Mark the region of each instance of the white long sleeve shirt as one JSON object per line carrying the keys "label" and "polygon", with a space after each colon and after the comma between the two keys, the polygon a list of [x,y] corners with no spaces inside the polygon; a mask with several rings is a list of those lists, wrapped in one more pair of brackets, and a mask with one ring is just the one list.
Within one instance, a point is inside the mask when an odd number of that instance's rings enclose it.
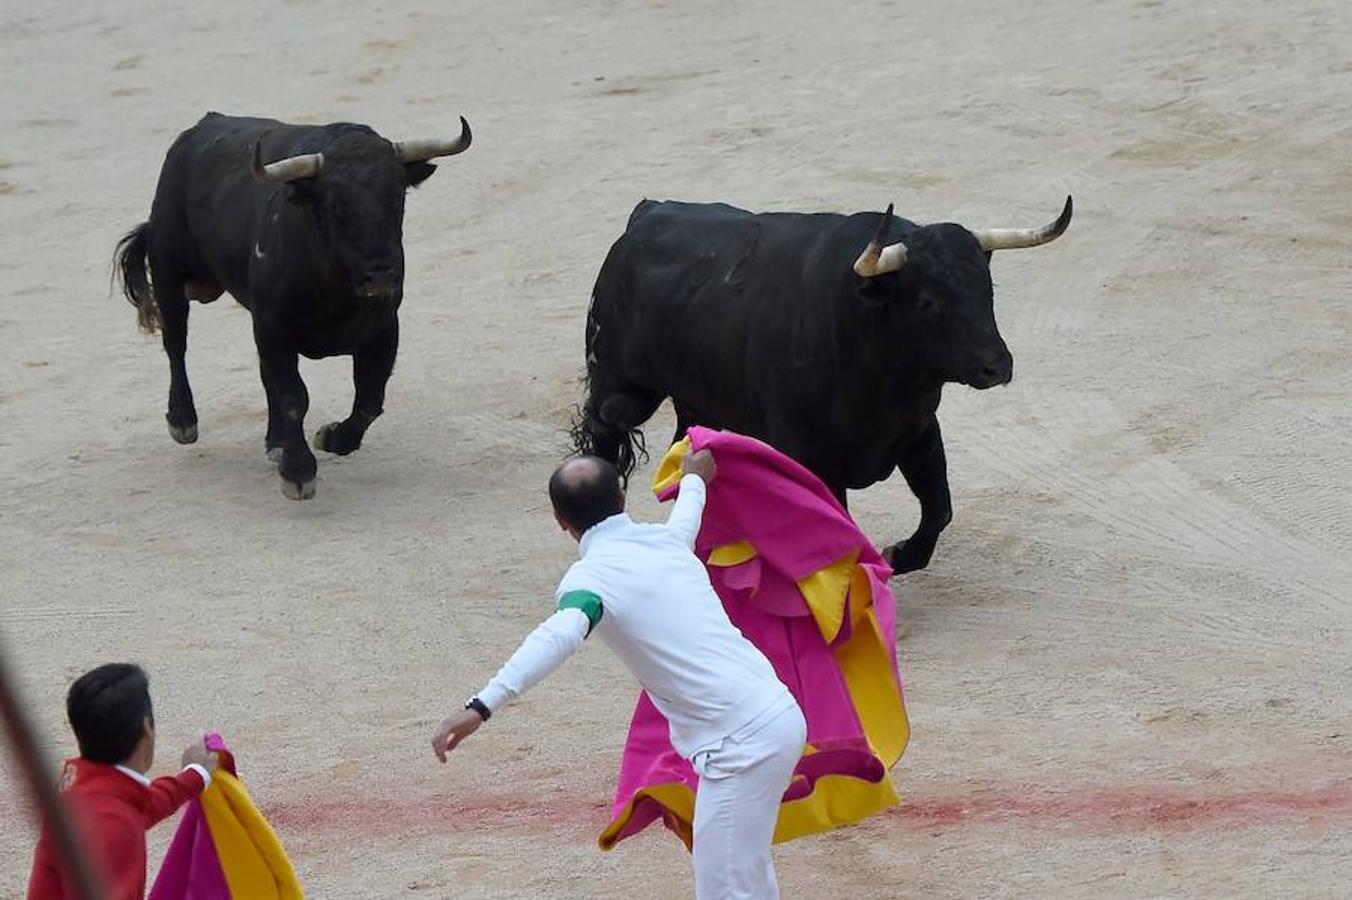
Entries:
{"label": "white long sleeve shirt", "polygon": [[580,648],[592,629],[622,660],[669,722],[672,745],[686,758],[717,743],[789,694],[766,657],[732,625],[693,547],[700,526],[706,494],[705,482],[696,475],[685,475],[672,513],[666,524],[638,524],[622,513],[600,522],[581,536],[580,559],[568,570],[557,589],[558,611],[534,630],[477,697],[494,713],[549,674]]}

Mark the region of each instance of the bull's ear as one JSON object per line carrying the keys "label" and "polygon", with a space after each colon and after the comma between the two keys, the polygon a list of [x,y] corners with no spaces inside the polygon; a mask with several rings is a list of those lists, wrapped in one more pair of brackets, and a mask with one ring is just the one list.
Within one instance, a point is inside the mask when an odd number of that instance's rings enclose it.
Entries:
{"label": "bull's ear", "polygon": [[436,171],[436,165],[425,161],[411,162],[404,165],[406,185],[411,188],[417,187]]}

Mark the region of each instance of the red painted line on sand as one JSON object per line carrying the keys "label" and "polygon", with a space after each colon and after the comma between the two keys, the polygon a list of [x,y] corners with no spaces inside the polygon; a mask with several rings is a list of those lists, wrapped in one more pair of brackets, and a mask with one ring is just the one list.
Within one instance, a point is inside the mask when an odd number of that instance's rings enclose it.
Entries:
{"label": "red painted line on sand", "polygon": [[1352,819],[1352,782],[1338,782],[1303,790],[1260,789],[1227,793],[1183,787],[1138,787],[1060,792],[1038,788],[1010,789],[950,798],[912,796],[889,816],[912,825],[944,827],[968,824],[1025,823],[1042,827],[1066,824],[1081,827],[1136,830],[1258,826],[1279,820],[1317,816]]}
{"label": "red painted line on sand", "polygon": [[514,795],[502,794],[470,798],[440,797],[408,799],[351,797],[346,798],[262,804],[261,811],[276,827],[288,830],[331,829],[387,833],[395,831],[433,827],[440,829],[471,830],[519,827],[565,827],[600,830],[608,820],[609,804],[591,797],[585,798],[556,794],[544,799],[534,795]]}
{"label": "red painted line on sand", "polygon": [[[1190,830],[1251,827],[1300,818],[1352,819],[1352,782],[1337,782],[1301,790],[1254,790],[1223,792],[1192,787],[1149,786],[1065,791],[1028,786],[952,796],[926,795],[923,791],[907,794],[903,805],[885,815],[881,821],[928,829],[1007,824],[1035,827],[1069,827],[1079,830]],[[263,812],[278,828],[296,833],[312,830],[387,834],[409,829],[484,830],[519,828],[536,831],[560,829],[599,833],[609,819],[609,802],[556,793],[549,796],[502,794],[472,798],[350,798],[265,804]]]}

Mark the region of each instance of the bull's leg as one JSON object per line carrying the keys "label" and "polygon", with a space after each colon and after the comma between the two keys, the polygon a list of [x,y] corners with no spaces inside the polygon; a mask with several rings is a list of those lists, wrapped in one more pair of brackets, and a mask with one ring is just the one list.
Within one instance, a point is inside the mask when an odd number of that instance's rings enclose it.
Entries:
{"label": "bull's leg", "polygon": [[283,436],[284,432],[282,406],[280,401],[267,379],[263,379],[268,409],[268,424],[265,439],[266,457],[275,464],[280,464],[284,455],[283,446]]}
{"label": "bull's leg", "polygon": [[266,338],[256,329],[256,336],[260,357],[260,370],[270,402],[277,412],[277,433],[273,434],[270,426],[270,439],[277,438],[282,452],[279,466],[282,493],[290,499],[308,499],[315,494],[316,461],[306,442],[303,429],[305,416],[308,410],[308,392],[299,374],[297,353]]}
{"label": "bull's leg", "polygon": [[676,419],[676,425],[675,432],[672,442],[673,445],[679,442],[686,437],[689,428],[696,424],[694,418],[678,404],[673,403]]}
{"label": "bull's leg", "polygon": [[179,444],[190,444],[198,439],[197,414],[186,370],[186,349],[189,306],[183,283],[158,272],[152,272],[153,286],[163,345],[170,365],[170,383],[166,418],[170,435]]}
{"label": "bull's leg", "polygon": [[315,435],[314,444],[316,448],[339,455],[346,455],[359,448],[364,434],[369,426],[382,412],[387,381],[391,375],[397,352],[398,334],[397,325],[387,333],[382,335],[353,355],[353,372],[355,387],[355,396],[351,413],[345,421],[324,425]]}
{"label": "bull's leg", "polygon": [[952,519],[952,508],[942,438],[937,418],[932,417],[928,425],[918,438],[903,452],[898,467],[921,506],[921,518],[916,530],[905,542],[892,545],[882,552],[897,573],[922,569],[929,563],[939,535]]}

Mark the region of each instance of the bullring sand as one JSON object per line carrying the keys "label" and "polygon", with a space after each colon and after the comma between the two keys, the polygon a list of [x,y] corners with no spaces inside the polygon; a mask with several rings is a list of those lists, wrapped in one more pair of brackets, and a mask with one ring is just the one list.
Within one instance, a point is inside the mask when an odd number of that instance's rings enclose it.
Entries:
{"label": "bullring sand", "polygon": [[[787,845],[776,853],[786,897],[1341,896],[1352,882],[1352,282],[1352,20],[1337,2],[748,3],[152,3],[86,3],[3,4],[4,105],[0,112],[0,419],[0,625],[53,756],[71,748],[61,715],[64,685],[95,662],[130,657],[151,668],[165,759],[201,725],[225,731],[313,897],[686,897],[691,886],[680,842],[656,829],[606,855],[596,850],[635,689],[613,657],[593,646],[441,766],[427,744],[436,720],[478,686],[542,614],[574,549],[551,522],[543,489],[580,391],[582,324],[594,273],[639,198],[721,199],[750,209],[880,211],[986,227],[1042,224],[1074,193],[1077,219],[1055,245],[996,256],[997,316],[1015,358],[1015,382],[987,393],[951,388],[942,409],[957,514],[929,569],[901,579],[903,670],[915,735],[895,777],[909,805],[857,827]],[[264,404],[246,314],[229,299],[193,310],[188,358],[201,418],[201,442],[179,448],[165,434],[165,358],[106,285],[112,243],[146,215],[167,144],[208,109],[305,121],[361,120],[394,138],[453,132],[461,113],[475,126],[474,148],[444,164],[408,201],[403,343],[385,414],[353,457],[321,459],[317,498],[286,502],[263,455]],[[9,765],[0,777],[0,897],[21,893],[35,835]],[[910,532],[916,505],[897,477],[851,498],[861,525],[882,544]],[[305,364],[313,429],[346,413],[352,395],[346,360]],[[642,485],[633,494],[638,517],[662,515]],[[672,427],[666,408],[648,430],[658,448]],[[152,867],[170,834],[152,834]]]}

